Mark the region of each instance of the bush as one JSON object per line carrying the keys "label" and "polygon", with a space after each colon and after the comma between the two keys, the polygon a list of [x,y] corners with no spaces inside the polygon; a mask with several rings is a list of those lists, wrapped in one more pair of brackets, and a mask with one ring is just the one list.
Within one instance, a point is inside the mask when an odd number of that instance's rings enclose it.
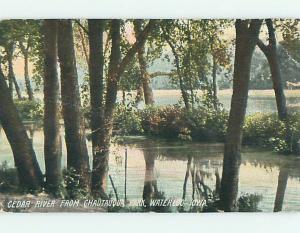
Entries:
{"label": "bush", "polygon": [[[187,141],[214,142],[225,142],[225,138],[227,126],[228,112],[220,108],[216,110],[212,107],[199,106],[189,111],[178,105],[171,105],[162,107],[150,106],[140,110],[134,107],[118,105],[115,115],[115,127],[122,134],[128,135],[145,133],[147,135],[160,137],[168,139],[177,139]],[[300,138],[300,112],[290,112],[287,121],[280,121],[276,113],[269,114],[259,113],[246,117],[243,129],[243,144],[248,145],[274,149],[274,151],[282,153],[299,153],[299,146],[298,142]]]}
{"label": "bush", "polygon": [[35,100],[31,101],[32,100],[15,100],[15,104],[20,115],[23,120],[41,120],[43,117],[43,107],[41,103],[39,101]]}
{"label": "bush", "polygon": [[141,123],[141,119],[137,108],[133,107],[130,105],[126,105],[118,104],[115,111],[114,116],[114,120],[115,128],[119,131],[118,133],[122,135],[139,135],[143,133],[143,129]]}
{"label": "bush", "polygon": [[0,164],[0,189],[2,193],[15,193],[20,191],[17,170],[16,168],[8,168],[7,163],[8,162],[2,162],[4,163]]}
{"label": "bush", "polygon": [[298,153],[298,141],[300,137],[300,114],[295,112],[290,114],[286,122],[280,121],[277,116],[277,114],[269,114],[257,113],[253,115],[246,118],[243,131],[243,144],[252,145],[263,147],[272,148],[277,152],[284,153]]}
{"label": "bush", "polygon": [[211,141],[223,141],[226,129],[227,121],[227,113],[222,110],[213,110],[204,107],[200,107],[187,112],[185,109],[176,105],[171,105],[164,107],[148,107],[141,111],[142,126],[145,133],[152,135],[166,137],[166,138],[186,140]]}
{"label": "bush", "polygon": [[258,205],[261,200],[262,200],[262,196],[257,194],[252,194],[246,193],[239,197],[238,202],[238,211],[241,212],[260,212],[262,211],[258,209]]}

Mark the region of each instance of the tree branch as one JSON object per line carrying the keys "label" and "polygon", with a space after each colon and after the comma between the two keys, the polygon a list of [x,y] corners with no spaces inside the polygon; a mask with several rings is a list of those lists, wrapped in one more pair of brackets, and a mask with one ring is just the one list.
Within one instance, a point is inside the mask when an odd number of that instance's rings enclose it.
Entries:
{"label": "tree branch", "polygon": [[264,44],[262,40],[259,39],[257,42],[257,45],[263,53],[267,56],[269,51],[269,50],[268,46]]}
{"label": "tree branch", "polygon": [[160,71],[156,72],[149,74],[149,77],[152,78],[159,76],[173,76],[176,74],[173,72],[163,72]]}
{"label": "tree branch", "polygon": [[134,55],[135,55],[139,48],[143,46],[149,34],[152,30],[155,25],[157,20],[150,20],[146,27],[144,29],[139,36],[136,41],[128,51],[127,53],[120,63],[117,72],[118,78],[120,78],[120,77],[124,71],[127,65],[131,60]]}

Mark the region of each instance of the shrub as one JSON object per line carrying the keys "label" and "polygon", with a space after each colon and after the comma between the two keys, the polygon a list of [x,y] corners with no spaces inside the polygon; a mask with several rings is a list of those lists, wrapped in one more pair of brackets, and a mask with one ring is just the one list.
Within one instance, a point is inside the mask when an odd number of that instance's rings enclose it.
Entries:
{"label": "shrub", "polygon": [[158,108],[154,107],[148,107],[141,111],[142,127],[147,134],[177,139],[186,140],[211,141],[223,141],[226,129],[227,121],[227,113],[222,110],[212,110],[204,107],[200,107],[187,112],[184,108],[182,108],[177,105],[172,105]]}
{"label": "shrub", "polygon": [[261,200],[262,200],[262,196],[257,194],[252,194],[246,193],[239,197],[238,202],[238,211],[241,212],[260,212],[262,211],[258,209],[258,205]]}
{"label": "shrub", "polygon": [[272,148],[277,152],[284,153],[298,153],[298,141],[300,137],[300,114],[295,112],[291,112],[286,122],[280,121],[276,114],[269,114],[257,113],[253,115],[246,118],[243,131],[243,144]]}
{"label": "shrub", "polygon": [[18,176],[17,171],[15,168],[8,168],[7,163],[5,160],[1,165],[0,163],[0,189],[2,193],[15,193],[20,191],[19,184]]}
{"label": "shrub", "polygon": [[41,103],[39,101],[35,100],[15,100],[15,104],[20,115],[23,120],[41,120],[43,117],[43,107]]}
{"label": "shrub", "polygon": [[141,119],[139,114],[138,109],[130,105],[126,105],[118,104],[115,111],[114,116],[114,121],[115,127],[119,132],[119,134],[124,135],[139,135],[143,133],[143,129],[141,123]]}

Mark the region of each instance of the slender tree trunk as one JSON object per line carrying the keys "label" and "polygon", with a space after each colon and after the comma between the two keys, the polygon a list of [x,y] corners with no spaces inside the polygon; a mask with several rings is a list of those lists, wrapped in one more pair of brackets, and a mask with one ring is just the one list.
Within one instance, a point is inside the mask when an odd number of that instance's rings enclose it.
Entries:
{"label": "slender tree trunk", "polygon": [[[24,57],[24,79],[27,93],[28,97],[29,100],[33,100],[34,98],[33,92],[30,81],[29,74],[29,45],[27,44],[27,49],[22,42],[19,42],[20,48],[22,53]],[[29,39],[28,41],[27,43],[29,43]]]}
{"label": "slender tree trunk", "polygon": [[33,92],[30,81],[29,76],[29,63],[28,52],[25,52],[24,57],[24,76],[25,82],[28,98],[29,100],[33,100],[34,98]]}
{"label": "slender tree trunk", "polygon": [[[154,100],[153,93],[152,89],[150,85],[150,77],[147,71],[147,63],[144,55],[145,53],[145,48],[143,45],[141,48],[140,46],[137,53],[140,69],[141,77],[143,88],[144,98],[146,106],[147,105],[152,105],[154,104]],[[139,37],[142,31],[142,20],[134,20],[134,28],[136,37]]]}
{"label": "slender tree trunk", "polygon": [[278,116],[280,120],[285,120],[287,116],[286,100],[283,87],[281,73],[279,63],[279,58],[277,48],[277,43],[275,33],[275,29],[273,25],[273,23],[271,19],[267,19],[266,22],[268,28],[269,40],[269,44],[265,45],[262,41],[258,40],[258,46],[265,55],[268,61],[270,68],[273,86],[273,87],[275,94],[278,113]]}
{"label": "slender tree trunk", "polygon": [[17,168],[20,184],[28,191],[32,192],[40,189],[43,183],[43,176],[37,161],[35,153],[31,142],[26,132],[26,130],[23,124],[11,97],[3,74],[1,69],[0,71],[0,118],[1,124],[4,130],[13,152],[15,165]]}
{"label": "slender tree trunk", "polygon": [[223,171],[221,184],[220,197],[222,205],[225,211],[234,211],[236,208],[236,201],[238,193],[239,171],[241,160],[241,148],[242,132],[247,104],[251,61],[254,49],[257,42],[260,29],[262,22],[261,20],[251,20],[251,24],[246,20],[236,20],[236,38],[235,61],[234,66],[233,89],[233,93],[231,102],[231,106],[229,118],[224,152],[223,167]]}
{"label": "slender tree trunk", "polygon": [[61,187],[62,179],[62,170],[61,166],[62,152],[62,145],[60,133],[59,118],[59,83],[57,71],[57,20],[44,20],[43,24],[44,44],[44,150],[46,173],[46,187],[50,193],[57,194]]}
{"label": "slender tree trunk", "polygon": [[9,91],[9,93],[12,99],[14,98],[13,85],[13,81],[11,77],[10,76],[9,74],[8,77],[8,83],[9,87],[8,85]]}
{"label": "slender tree trunk", "polygon": [[189,110],[190,108],[189,94],[188,93],[186,90],[183,79],[183,76],[180,67],[180,63],[178,55],[175,47],[172,43],[168,35],[167,36],[167,32],[164,32],[164,37],[171,49],[175,59],[175,64],[177,73],[179,80],[179,84],[182,96],[185,106],[186,110]]}
{"label": "slender tree trunk", "polygon": [[10,84],[10,89],[11,93],[12,93],[13,93],[12,89],[14,84],[16,92],[17,93],[18,99],[22,99],[22,95],[18,84],[14,73],[13,64],[13,50],[14,52],[13,44],[10,44],[6,49],[7,58],[8,62],[8,76]]}
{"label": "slender tree trunk", "polygon": [[99,144],[98,153],[94,154],[93,165],[92,188],[93,195],[96,197],[107,198],[107,196],[104,189],[104,185],[107,178],[109,153],[110,141],[112,133],[113,123],[113,114],[116,101],[117,97],[118,83],[118,76],[117,71],[121,56],[120,45],[120,20],[112,20],[111,25],[111,30],[112,44],[110,60],[109,69],[109,73],[107,82],[107,86],[105,102],[105,110],[103,118],[101,124],[99,139]]}
{"label": "slender tree trunk", "polygon": [[[103,105],[104,83],[103,71],[104,65],[103,42],[104,20],[88,20],[89,42],[89,49],[90,53],[89,60],[90,87],[91,103],[91,122],[92,136],[93,158],[93,174],[97,169],[97,164],[95,164],[97,158],[102,156],[101,145],[101,140],[102,134],[101,134],[103,119]],[[103,176],[101,181],[98,177],[92,175],[92,191],[94,194],[98,191],[96,196],[106,199],[107,197],[105,193],[104,186],[106,182],[106,176]]]}
{"label": "slender tree trunk", "polygon": [[69,170],[73,170],[76,174],[74,179],[78,181],[80,187],[88,192],[89,184],[89,158],[86,144],[85,129],[83,119],[81,112],[80,94],[79,90],[74,47],[72,22],[70,20],[60,20],[58,24],[58,54],[60,62],[61,76],[61,88],[62,106],[65,129],[65,136],[67,151],[67,166]]}
{"label": "slender tree trunk", "polygon": [[284,168],[280,168],[278,179],[278,183],[277,188],[275,201],[274,206],[274,212],[277,212],[282,211],[283,204],[285,192],[287,184],[288,178],[288,170]]}
{"label": "slender tree trunk", "polygon": [[216,77],[217,79],[216,75],[217,77],[217,65],[216,60],[213,56],[213,65],[212,70],[213,86],[213,90],[214,106],[216,110],[217,107],[217,82]]}

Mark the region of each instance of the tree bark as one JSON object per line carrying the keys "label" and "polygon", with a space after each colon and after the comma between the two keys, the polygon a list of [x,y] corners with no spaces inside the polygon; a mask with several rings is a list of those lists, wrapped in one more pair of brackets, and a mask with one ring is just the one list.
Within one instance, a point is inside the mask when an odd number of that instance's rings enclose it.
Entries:
{"label": "tree bark", "polygon": [[[29,46],[27,43],[27,49],[22,42],[19,42],[22,53],[24,57],[24,79],[27,93],[28,97],[29,100],[33,100],[34,98],[33,92],[30,81],[29,74]],[[30,41],[26,42],[29,43],[29,42]]]}
{"label": "tree bark", "polygon": [[85,129],[81,112],[80,94],[79,90],[74,47],[72,22],[69,20],[60,20],[58,24],[58,56],[60,61],[61,77],[61,87],[62,107],[65,129],[65,136],[67,151],[67,165],[68,169],[74,171],[76,174],[74,178],[78,182],[81,189],[88,191],[89,186],[89,158],[86,144]]}
{"label": "tree bark", "polygon": [[104,185],[105,185],[107,176],[110,141],[112,133],[113,123],[113,113],[117,97],[118,81],[118,76],[117,71],[121,56],[120,45],[121,36],[120,33],[120,20],[111,20],[111,33],[112,43],[108,77],[107,84],[106,96],[105,101],[105,110],[103,118],[101,122],[101,126],[99,138],[99,144],[100,146],[97,150],[98,153],[95,154],[93,160],[92,192],[95,197],[107,198]]}
{"label": "tree bark", "polygon": [[43,176],[37,161],[35,153],[31,142],[26,132],[26,130],[23,124],[11,97],[3,73],[0,69],[0,118],[1,124],[4,130],[13,152],[15,165],[17,168],[20,184],[26,191],[33,192],[41,189],[43,182]]}
{"label": "tree bark", "polygon": [[213,86],[213,90],[214,104],[215,110],[217,107],[217,82],[216,77],[217,79],[216,75],[217,77],[217,63],[215,57],[213,57],[213,65],[212,70]]}
{"label": "tree bark", "polygon": [[[101,146],[101,134],[103,119],[103,106],[104,84],[104,80],[103,71],[104,65],[103,42],[104,20],[88,20],[89,46],[90,55],[89,58],[89,73],[90,77],[91,113],[91,129],[92,131],[93,163],[97,162],[97,158],[102,157]],[[92,192],[98,196],[105,199],[108,197],[105,193],[104,186],[106,182],[106,176],[102,176],[102,181],[98,180],[96,176],[92,176]],[[94,164],[93,167],[93,173],[96,168],[97,164]],[[103,161],[105,165],[107,161]]]}
{"label": "tree bark", "polygon": [[251,60],[255,46],[257,42],[260,29],[261,28],[262,20],[251,20],[251,23],[247,20],[236,20],[236,42],[235,57],[233,83],[233,93],[231,102],[231,106],[226,137],[225,149],[224,150],[223,169],[221,185],[220,196],[222,206],[225,211],[234,211],[236,208],[236,201],[238,193],[239,171],[241,160],[241,150],[242,130],[246,111],[249,85]]}
{"label": "tree bark", "polygon": [[267,19],[266,22],[268,30],[269,38],[269,44],[265,45],[260,39],[257,44],[258,46],[265,55],[268,61],[271,73],[273,87],[275,94],[278,113],[278,116],[280,120],[285,120],[287,116],[286,98],[285,97],[280,68],[279,63],[277,47],[277,43],[275,34],[275,30],[271,19]]}
{"label": "tree bark", "polygon": [[62,170],[61,166],[62,152],[62,145],[60,133],[59,118],[59,83],[57,71],[57,20],[44,20],[43,24],[44,44],[44,150],[46,174],[46,188],[51,193],[57,195],[60,190],[62,181]]}
{"label": "tree bark", "polygon": [[6,51],[8,63],[8,76],[10,84],[9,86],[10,86],[11,95],[13,96],[13,86],[14,84],[15,88],[17,95],[18,99],[22,99],[22,95],[17,81],[14,73],[13,64],[13,56],[14,46],[11,42],[6,48]]}
{"label": "tree bark", "polygon": [[[154,100],[153,93],[152,89],[150,85],[150,77],[147,71],[147,63],[144,55],[145,53],[145,46],[140,46],[137,52],[137,53],[140,69],[141,77],[143,88],[144,98],[146,106],[147,105],[152,105],[154,104]],[[140,35],[142,31],[142,20],[134,20],[134,28],[136,37],[137,39]]]}
{"label": "tree bark", "polygon": [[285,192],[287,184],[288,178],[288,170],[284,168],[280,168],[278,179],[278,183],[277,188],[275,201],[274,206],[274,212],[277,212],[282,211],[283,204]]}

